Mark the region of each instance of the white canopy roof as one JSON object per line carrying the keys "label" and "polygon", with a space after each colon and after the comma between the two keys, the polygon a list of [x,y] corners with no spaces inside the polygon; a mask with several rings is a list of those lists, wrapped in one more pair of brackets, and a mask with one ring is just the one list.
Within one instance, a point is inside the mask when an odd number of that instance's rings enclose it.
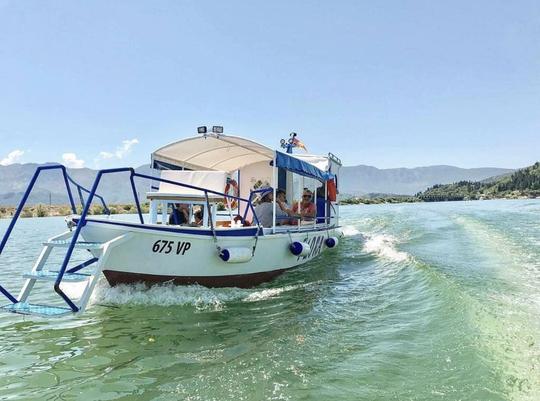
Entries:
{"label": "white canopy roof", "polygon": [[274,150],[256,142],[244,138],[220,134],[207,134],[189,138],[172,143],[157,150],[152,154],[152,161],[163,162],[182,167],[194,170],[218,170],[231,172],[251,164],[263,161],[272,161],[274,156]]}

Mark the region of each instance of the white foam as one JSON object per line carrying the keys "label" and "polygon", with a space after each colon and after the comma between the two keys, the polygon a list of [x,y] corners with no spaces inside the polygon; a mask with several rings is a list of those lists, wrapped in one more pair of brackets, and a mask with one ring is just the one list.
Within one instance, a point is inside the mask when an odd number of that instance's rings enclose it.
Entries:
{"label": "white foam", "polygon": [[191,305],[199,309],[222,310],[227,302],[254,302],[267,300],[286,292],[317,283],[311,283],[274,288],[258,289],[223,288],[209,288],[197,285],[177,286],[171,283],[153,286],[149,288],[142,284],[109,286],[103,279],[97,286],[90,302],[96,304],[121,305],[125,304],[138,305],[158,305],[162,306],[183,305]]}
{"label": "white foam", "polygon": [[356,228],[353,226],[345,226],[341,228],[341,230],[344,236],[352,236],[359,235],[360,233],[360,231]]}
{"label": "white foam", "polygon": [[241,299],[245,296],[240,289],[231,288],[229,289],[220,289],[215,291],[198,285],[180,286],[176,286],[170,283],[162,285],[153,286],[149,288],[143,284],[109,286],[105,281],[101,281],[97,287],[92,297],[91,303],[99,303],[117,305],[129,304],[134,305],[158,305],[162,306],[183,305],[192,305],[199,309],[205,309],[209,308],[218,310],[222,308],[224,302]]}
{"label": "white foam", "polygon": [[374,254],[378,256],[394,262],[402,262],[409,259],[410,255],[403,251],[396,250],[397,239],[391,235],[385,234],[375,234],[371,235],[365,235],[364,251]]}
{"label": "white foam", "polygon": [[305,284],[303,285],[294,285],[277,288],[264,289],[256,291],[254,291],[244,298],[243,297],[243,301],[247,302],[251,302],[264,300],[272,298],[277,296],[285,292],[297,289],[302,287],[306,287],[312,284]]}

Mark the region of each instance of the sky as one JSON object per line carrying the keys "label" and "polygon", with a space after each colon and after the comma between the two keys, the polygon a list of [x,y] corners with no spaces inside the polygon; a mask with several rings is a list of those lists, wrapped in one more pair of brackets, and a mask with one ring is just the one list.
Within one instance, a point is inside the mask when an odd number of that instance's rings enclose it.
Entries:
{"label": "sky", "polygon": [[312,153],[334,152],[347,165],[365,164],[381,168],[410,167],[445,164],[466,167],[523,167],[540,160],[540,2],[536,1],[292,1],[36,1],[0,0],[0,164],[36,162],[61,162],[72,167],[106,168],[120,166],[137,166],[150,161],[150,152],[168,143],[196,134],[197,125],[222,125],[228,134],[244,136],[274,147],[294,130]]}

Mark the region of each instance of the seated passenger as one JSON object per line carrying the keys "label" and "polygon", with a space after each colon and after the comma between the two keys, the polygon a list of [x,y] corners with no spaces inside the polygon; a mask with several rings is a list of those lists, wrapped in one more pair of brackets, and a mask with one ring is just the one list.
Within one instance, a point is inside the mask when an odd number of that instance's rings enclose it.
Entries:
{"label": "seated passenger", "polygon": [[177,203],[176,205],[175,203],[172,212],[169,217],[169,225],[180,225],[187,224],[189,220],[189,216],[188,205],[184,204],[181,204]]}
{"label": "seated passenger", "polygon": [[279,207],[276,208],[276,222],[279,226],[279,224],[289,224],[289,219],[284,218],[286,217],[295,215],[292,210],[286,202],[286,192],[282,189],[278,189],[276,192],[276,198],[277,196],[276,202]]}
{"label": "seated passenger", "polygon": [[[260,225],[267,228],[272,227],[274,210],[273,193],[273,189],[268,186],[267,192],[263,192],[263,195],[258,205],[254,209]],[[278,198],[276,205],[276,225],[287,224],[287,219],[284,219],[292,212],[284,201],[285,192],[282,190],[277,190]],[[256,224],[255,218],[252,224]]]}
{"label": "seated passenger", "polygon": [[[272,227],[273,219],[273,191],[271,187],[267,187],[265,192],[262,192],[262,197],[259,202],[255,207],[254,210],[258,220],[259,224],[264,227]],[[253,222],[256,223],[255,217]]]}
{"label": "seated passenger", "polygon": [[203,214],[201,210],[199,210],[194,213],[194,224],[197,226],[202,226],[203,224]]}
{"label": "seated passenger", "polygon": [[[317,223],[325,223],[325,222],[329,223],[328,217],[330,216],[329,209],[327,204],[327,200],[325,199],[324,186],[317,188],[316,203],[316,211]],[[326,219],[325,217],[326,214]]]}
{"label": "seated passenger", "polygon": [[[311,201],[313,193],[309,189],[305,188],[304,189],[301,202],[298,202],[293,206],[292,211],[296,217],[300,217],[301,220],[307,221],[312,220],[316,215],[316,211],[315,204]],[[293,224],[295,224],[299,221],[297,219],[293,219]]]}

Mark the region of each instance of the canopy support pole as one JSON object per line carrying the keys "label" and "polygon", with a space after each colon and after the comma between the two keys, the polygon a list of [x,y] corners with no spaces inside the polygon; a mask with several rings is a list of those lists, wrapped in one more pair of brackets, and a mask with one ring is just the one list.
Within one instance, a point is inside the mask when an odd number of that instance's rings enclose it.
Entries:
{"label": "canopy support pole", "polygon": [[324,200],[324,222],[328,228],[329,224],[330,226],[330,220],[328,214],[329,207],[328,206],[328,190],[327,181],[325,181],[324,186],[324,191],[325,195]]}
{"label": "canopy support pole", "polygon": [[272,233],[275,234],[276,230],[276,192],[277,192],[276,188],[278,179],[277,178],[277,170],[278,172],[276,165],[276,152],[274,152],[273,167],[272,165],[273,171],[272,169],[273,174],[272,177],[273,199],[273,215],[272,220],[273,218],[272,229]]}

